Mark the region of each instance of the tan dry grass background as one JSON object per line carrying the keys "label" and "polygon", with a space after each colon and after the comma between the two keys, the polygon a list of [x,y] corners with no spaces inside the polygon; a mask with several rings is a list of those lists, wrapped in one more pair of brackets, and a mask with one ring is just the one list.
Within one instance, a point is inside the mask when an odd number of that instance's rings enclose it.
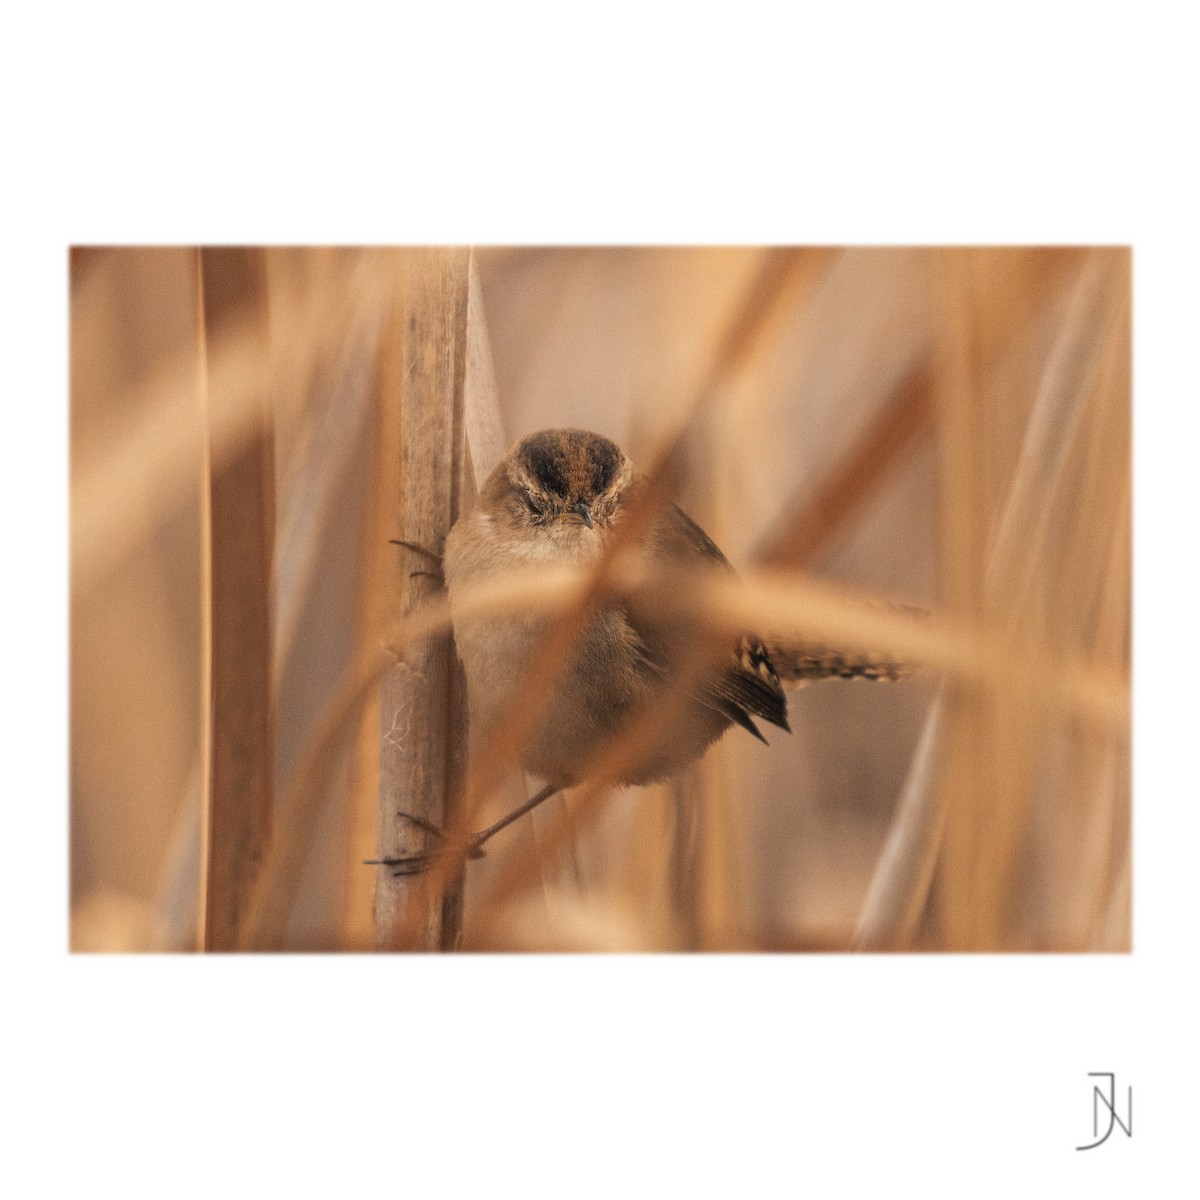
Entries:
{"label": "tan dry grass background", "polygon": [[[746,576],[746,588],[698,605],[693,621],[765,620],[902,652],[931,665],[917,680],[893,685],[822,683],[792,694],[792,735],[771,734],[769,749],[734,729],[696,767],[666,787],[575,796],[500,836],[469,870],[462,946],[495,949],[1129,949],[1131,920],[1129,757],[1130,263],[1127,250],[1086,248],[502,249],[474,252],[482,321],[506,440],[551,425],[578,425],[614,437],[641,466],[669,465],[673,491]],[[400,608],[404,571],[395,549],[398,398],[411,394],[412,354],[396,368],[411,251],[306,248],[242,252],[264,283],[253,308],[213,329],[205,320],[205,261],[195,249],[77,249],[71,258],[72,570],[71,942],[75,950],[188,949],[197,945],[207,790],[205,582],[222,547],[205,536],[206,439],[216,475],[246,446],[265,400],[274,464],[270,661],[274,815],[248,944],[295,949],[368,949],[376,943],[372,914],[380,742],[378,683],[389,645],[409,654]],[[401,705],[384,734],[421,737],[421,711]],[[932,614],[924,620],[860,601],[914,603]],[[526,590],[552,604],[553,590],[528,580]]]}

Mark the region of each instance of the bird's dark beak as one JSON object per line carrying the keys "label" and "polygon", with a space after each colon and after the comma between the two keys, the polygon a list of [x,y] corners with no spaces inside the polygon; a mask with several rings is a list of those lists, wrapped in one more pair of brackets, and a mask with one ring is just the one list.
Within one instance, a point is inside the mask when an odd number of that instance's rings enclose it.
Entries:
{"label": "bird's dark beak", "polygon": [[579,501],[570,510],[578,515],[589,529],[593,529],[593,523],[589,507],[585,502]]}

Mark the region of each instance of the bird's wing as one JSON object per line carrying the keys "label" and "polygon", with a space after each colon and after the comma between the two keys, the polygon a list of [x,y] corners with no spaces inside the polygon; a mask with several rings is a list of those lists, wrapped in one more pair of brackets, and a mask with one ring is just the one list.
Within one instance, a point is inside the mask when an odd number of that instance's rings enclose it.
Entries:
{"label": "bird's wing", "polygon": [[[784,730],[789,730],[785,695],[765,645],[755,637],[746,634],[729,652],[728,656],[698,681],[692,693],[697,701],[717,711],[765,741],[752,719],[756,716]],[[668,511],[656,531],[654,549],[656,558],[686,566],[717,566],[732,573],[733,569],[706,533],[677,506]],[[654,614],[639,610],[625,613],[647,667],[666,678],[678,667],[694,643],[674,619],[657,620]]]}

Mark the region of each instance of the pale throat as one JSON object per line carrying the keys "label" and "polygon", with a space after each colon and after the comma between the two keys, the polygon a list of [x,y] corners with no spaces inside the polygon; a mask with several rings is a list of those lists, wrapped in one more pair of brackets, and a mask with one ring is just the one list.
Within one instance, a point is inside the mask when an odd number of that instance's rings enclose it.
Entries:
{"label": "pale throat", "polygon": [[552,563],[584,563],[595,561],[602,553],[602,540],[595,530],[588,529],[580,524],[564,523],[535,529],[518,536],[512,536],[504,543],[508,552],[527,561],[541,564]]}

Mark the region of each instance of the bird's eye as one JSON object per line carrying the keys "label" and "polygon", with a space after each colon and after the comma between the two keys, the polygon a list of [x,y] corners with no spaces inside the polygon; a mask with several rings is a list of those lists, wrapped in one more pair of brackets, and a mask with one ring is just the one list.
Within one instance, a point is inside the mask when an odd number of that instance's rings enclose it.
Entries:
{"label": "bird's eye", "polygon": [[544,509],[540,502],[534,498],[532,494],[528,492],[522,492],[522,500],[526,509],[531,515],[540,516],[544,514]]}

